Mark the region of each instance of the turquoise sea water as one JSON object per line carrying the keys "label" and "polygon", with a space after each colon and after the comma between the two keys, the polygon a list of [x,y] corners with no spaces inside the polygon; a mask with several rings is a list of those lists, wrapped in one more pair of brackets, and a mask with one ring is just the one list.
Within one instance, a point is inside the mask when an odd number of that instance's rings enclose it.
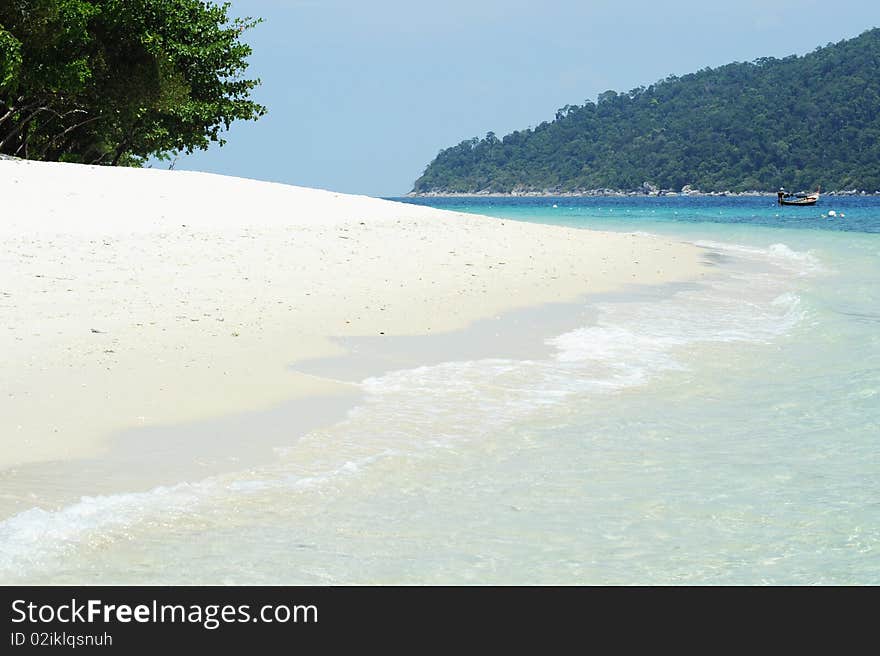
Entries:
{"label": "turquoise sea water", "polygon": [[283,583],[827,584],[879,584],[880,569],[880,199],[825,197],[813,208],[780,208],[767,198],[420,199],[407,201],[513,219],[598,229],[663,234],[700,244],[715,273],[704,283],[587,300],[583,322],[545,340],[550,353],[536,358],[465,359],[384,373],[361,381],[365,399],[341,422],[279,447],[277,461],[265,466],[136,493],[91,497],[63,507],[32,509],[0,521],[0,582]]}
{"label": "turquoise sea water", "polygon": [[[620,394],[588,399],[567,409],[558,424],[532,428],[548,445],[579,444],[583,458],[559,466],[558,479],[577,491],[564,504],[580,506],[582,547],[599,555],[584,578],[606,582],[817,583],[880,583],[880,212],[880,199],[824,197],[815,208],[781,208],[767,198],[680,198],[431,199],[429,205],[516,219],[607,230],[640,231],[673,236],[711,247],[728,259],[729,271],[746,283],[727,297],[720,287],[701,301],[709,316],[696,313],[679,322],[672,315],[686,306],[673,302],[645,309],[633,333],[658,343],[667,340],[693,341],[674,352],[675,366]],[[783,265],[776,280],[749,268],[760,261]],[[573,579],[583,565],[571,565]],[[628,564],[629,572],[608,566]]]}

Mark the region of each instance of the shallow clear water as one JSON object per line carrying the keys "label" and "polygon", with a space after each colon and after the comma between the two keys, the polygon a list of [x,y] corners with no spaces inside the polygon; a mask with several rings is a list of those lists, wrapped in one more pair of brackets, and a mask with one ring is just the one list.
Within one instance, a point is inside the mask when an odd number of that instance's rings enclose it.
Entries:
{"label": "shallow clear water", "polygon": [[340,424],[314,432],[281,449],[272,465],[138,493],[88,498],[60,509],[31,509],[0,522],[0,582],[398,583],[694,583],[701,584],[880,583],[880,233],[880,200],[824,197],[817,208],[778,208],[767,198],[501,199],[429,199],[432,205],[523,220],[672,235],[703,245],[716,274],[704,283],[617,298],[593,299],[589,321],[549,340],[549,355],[531,359],[464,360],[387,373],[363,381],[364,401]]}

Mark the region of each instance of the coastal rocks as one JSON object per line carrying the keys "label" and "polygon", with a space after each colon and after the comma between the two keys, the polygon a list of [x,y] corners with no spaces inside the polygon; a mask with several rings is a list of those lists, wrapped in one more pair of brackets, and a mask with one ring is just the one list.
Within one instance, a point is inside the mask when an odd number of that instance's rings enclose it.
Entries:
{"label": "coastal rocks", "polygon": [[[460,197],[464,198],[481,197],[590,197],[635,197],[648,195],[653,196],[674,196],[678,195],[699,197],[776,197],[776,191],[749,190],[745,191],[703,191],[695,188],[691,185],[684,185],[678,193],[672,189],[660,188],[650,183],[645,183],[635,190],[625,190],[609,188],[562,190],[558,188],[532,189],[521,187],[514,188],[509,191],[493,192],[486,190],[462,192],[439,189],[422,192],[409,192],[406,197]],[[829,196],[880,196],[880,190],[872,192],[864,190],[830,190],[821,194]]]}

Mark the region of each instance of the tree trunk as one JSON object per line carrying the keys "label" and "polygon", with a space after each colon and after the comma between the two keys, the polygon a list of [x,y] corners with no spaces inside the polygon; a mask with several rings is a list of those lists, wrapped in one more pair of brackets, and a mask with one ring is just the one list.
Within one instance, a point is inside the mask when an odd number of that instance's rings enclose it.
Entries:
{"label": "tree trunk", "polygon": [[21,133],[21,143],[14,153],[17,157],[19,153],[23,151],[23,158],[28,160],[28,144],[30,136],[30,126],[26,124]]}
{"label": "tree trunk", "polygon": [[52,137],[41,154],[41,159],[46,157],[55,143],[60,139],[65,139],[60,143],[58,157],[63,152],[63,148],[68,139],[64,138],[71,132],[76,129],[101,118],[102,116],[98,115],[80,122],[68,127],[61,132]]}
{"label": "tree trunk", "polygon": [[14,101],[15,104],[9,106],[8,110],[0,119],[0,126],[10,117],[17,111],[26,111],[31,108],[39,104],[40,103],[33,103],[22,108],[19,108],[14,105],[24,100],[24,96],[21,96]]}
{"label": "tree trunk", "polygon": [[17,126],[0,141],[0,152],[3,148],[11,139],[19,134],[35,116],[44,111],[48,111],[48,107],[39,107],[24,120],[19,122]]}
{"label": "tree trunk", "polygon": [[128,144],[128,140],[124,140],[124,141],[120,143],[116,149],[113,159],[110,166],[116,166],[118,163],[121,157],[125,152],[125,149]]}

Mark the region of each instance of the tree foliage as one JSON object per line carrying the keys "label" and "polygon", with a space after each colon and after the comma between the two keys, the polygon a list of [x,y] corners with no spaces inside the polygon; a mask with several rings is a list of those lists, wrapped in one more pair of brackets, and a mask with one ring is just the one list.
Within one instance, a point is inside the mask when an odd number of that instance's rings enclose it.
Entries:
{"label": "tree foliage", "polygon": [[414,185],[414,192],[494,192],[531,191],[571,192],[601,189],[636,190],[645,182],[677,191],[687,184],[704,191],[774,190],[781,186],[799,189],[811,188],[880,190],[880,30],[875,28],[856,38],[826,46],[801,57],[767,58],[700,71],[680,78],[673,77],[623,93],[607,91],[583,105],[569,105],[557,111],[555,120],[499,138],[491,133],[484,139],[470,139],[440,152]]}
{"label": "tree foliage", "polygon": [[250,92],[260,81],[243,78],[251,48],[240,40],[242,33],[260,21],[228,18],[229,2],[219,5],[198,0],[3,0],[0,4],[0,153],[45,160],[109,164],[135,164],[147,157],[207,148],[211,142],[223,143],[222,133],[234,120],[256,120],[266,109],[250,99]]}

